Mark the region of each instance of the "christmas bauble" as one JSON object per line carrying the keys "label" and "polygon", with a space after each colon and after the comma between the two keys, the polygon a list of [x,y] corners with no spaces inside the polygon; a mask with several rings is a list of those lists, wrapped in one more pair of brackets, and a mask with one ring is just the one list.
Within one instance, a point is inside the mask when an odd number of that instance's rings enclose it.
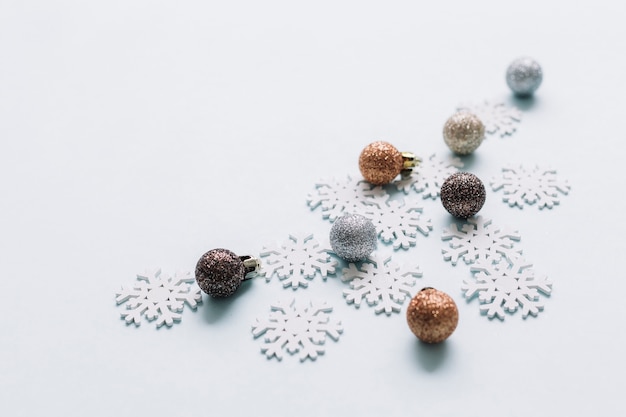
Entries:
{"label": "christmas bauble", "polygon": [[406,315],[409,327],[418,339],[426,343],[439,343],[445,340],[453,333],[457,326],[459,317],[457,307],[453,299],[445,293],[436,289],[427,287],[423,289],[415,295],[409,304]]}
{"label": "christmas bauble", "polygon": [[376,247],[377,237],[377,233],[372,221],[361,215],[346,213],[336,220],[333,225],[330,232],[330,243],[333,250],[339,257],[349,262],[355,262],[365,259]]}
{"label": "christmas bauble", "polygon": [[441,201],[445,209],[454,216],[459,218],[466,219],[476,214],[482,207],[486,199],[486,191],[484,185],[480,179],[473,174],[466,172],[458,172],[448,177],[442,185],[440,192]]}
{"label": "christmas bauble", "polygon": [[226,297],[234,294],[245,278],[246,269],[242,260],[234,253],[226,249],[213,249],[204,254],[198,261],[195,270],[196,280],[201,290],[214,297]]}
{"label": "christmas bauble", "polygon": [[482,142],[485,136],[485,127],[481,120],[474,114],[466,111],[462,111],[456,113],[449,118],[444,125],[443,133],[444,141],[451,150],[457,154],[462,155],[467,155],[472,153]]}
{"label": "christmas bauble", "polygon": [[386,142],[378,141],[370,144],[363,149],[359,158],[359,168],[365,180],[373,184],[378,185],[386,184],[392,181],[395,177],[399,175],[403,168],[404,164],[402,153],[392,145]]}
{"label": "christmas bauble", "polygon": [[515,60],[510,65],[507,70],[506,79],[508,85],[514,93],[520,96],[528,96],[533,94],[538,89],[542,82],[543,74],[541,67],[535,60],[527,57],[523,57]]}

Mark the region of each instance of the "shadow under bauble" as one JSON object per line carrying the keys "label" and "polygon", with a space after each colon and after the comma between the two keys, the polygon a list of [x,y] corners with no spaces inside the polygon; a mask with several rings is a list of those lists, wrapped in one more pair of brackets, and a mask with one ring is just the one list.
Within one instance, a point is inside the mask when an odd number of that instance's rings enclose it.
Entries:
{"label": "shadow under bauble", "polygon": [[440,368],[445,363],[446,359],[449,355],[449,345],[446,341],[434,344],[429,344],[416,339],[415,342],[415,355],[420,366],[425,370],[429,372],[433,372]]}
{"label": "shadow under bauble", "polygon": [[253,279],[249,279],[242,282],[242,283],[235,293],[227,297],[213,297],[203,293],[203,303],[201,307],[204,318],[207,323],[212,324],[220,320],[232,307],[236,303],[237,299],[251,289]]}

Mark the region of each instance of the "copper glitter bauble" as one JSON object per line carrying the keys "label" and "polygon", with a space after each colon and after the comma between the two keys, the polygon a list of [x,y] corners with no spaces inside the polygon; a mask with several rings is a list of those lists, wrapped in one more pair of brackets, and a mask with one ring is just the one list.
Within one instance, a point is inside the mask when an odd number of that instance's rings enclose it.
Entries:
{"label": "copper glitter bauble", "polygon": [[201,290],[213,297],[226,297],[232,295],[246,278],[247,273],[255,271],[259,265],[258,260],[249,256],[238,256],[234,253],[226,249],[213,249],[206,253],[198,260],[195,271],[196,280]]}
{"label": "copper glitter bauble", "polygon": [[440,190],[440,197],[442,204],[447,211],[454,216],[459,218],[466,219],[478,213],[484,204],[486,199],[486,191],[484,185],[480,179],[473,174],[465,172],[458,172],[448,177],[444,182]]}
{"label": "copper glitter bauble", "polygon": [[471,113],[465,111],[461,111],[454,114],[447,120],[444,126],[443,133],[444,141],[451,150],[457,154],[462,155],[467,155],[472,153],[482,142],[485,136],[485,126],[477,116]]}
{"label": "copper glitter bauble", "polygon": [[426,343],[439,343],[445,340],[453,333],[457,326],[458,322],[458,309],[453,299],[444,292],[429,287],[423,289],[415,295],[409,304],[407,311],[407,321],[410,329],[415,334],[417,338]]}
{"label": "copper glitter bauble", "polygon": [[366,181],[376,185],[387,184],[400,174],[404,166],[404,162],[402,154],[392,145],[383,141],[377,141],[366,146],[361,153],[359,159],[359,167],[362,174]]}

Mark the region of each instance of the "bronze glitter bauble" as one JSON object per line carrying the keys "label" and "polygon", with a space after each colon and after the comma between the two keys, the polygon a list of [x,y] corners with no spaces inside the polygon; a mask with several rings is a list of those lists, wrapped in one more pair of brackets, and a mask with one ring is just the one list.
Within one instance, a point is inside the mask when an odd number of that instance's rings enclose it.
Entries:
{"label": "bronze glitter bauble", "polygon": [[440,197],[442,204],[447,211],[454,216],[459,218],[466,219],[478,213],[484,204],[486,199],[486,191],[484,185],[480,179],[473,174],[466,172],[458,172],[448,177],[444,182],[440,190]]}
{"label": "bronze glitter bauble", "polygon": [[415,334],[417,338],[426,343],[439,343],[445,340],[453,333],[457,326],[458,322],[458,309],[453,299],[445,293],[436,289],[427,287],[423,289],[415,295],[409,304],[407,311],[407,321],[410,329]]}
{"label": "bronze glitter bauble", "polygon": [[232,295],[239,287],[245,278],[246,270],[242,259],[232,252],[226,249],[213,249],[204,254],[197,263],[195,271],[196,280],[201,290],[213,297],[226,297]]}
{"label": "bronze glitter bauble", "polygon": [[475,149],[479,147],[485,136],[485,126],[477,116],[471,113],[464,111],[456,113],[447,120],[444,126],[443,133],[444,141],[451,150],[457,154],[462,155],[467,155],[472,153]]}
{"label": "bronze glitter bauble", "polygon": [[359,168],[365,180],[376,185],[382,185],[391,182],[394,178],[400,174],[403,169],[404,165],[403,155],[392,145],[383,141],[378,141],[370,144],[364,148],[359,157]]}

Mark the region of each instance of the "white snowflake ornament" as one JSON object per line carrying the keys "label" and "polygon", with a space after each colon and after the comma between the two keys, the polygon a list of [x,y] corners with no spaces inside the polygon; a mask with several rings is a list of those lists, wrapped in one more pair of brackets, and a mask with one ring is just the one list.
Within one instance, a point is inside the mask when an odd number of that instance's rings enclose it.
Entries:
{"label": "white snowflake ornament", "polygon": [[423,208],[417,205],[408,203],[404,203],[400,200],[389,200],[384,205],[376,206],[368,206],[362,214],[371,220],[374,224],[381,239],[386,243],[393,243],[393,247],[396,251],[400,248],[407,249],[415,245],[417,241],[416,237],[419,232],[426,236],[432,228],[432,224],[430,219],[425,219],[422,215]]}
{"label": "white snowflake ornament", "polygon": [[413,267],[404,267],[392,262],[390,257],[385,258],[375,255],[370,257],[358,267],[353,263],[343,270],[342,281],[349,281],[350,289],[344,290],[343,294],[348,304],[354,304],[358,309],[364,299],[369,306],[375,306],[376,315],[382,312],[390,316],[393,312],[399,312],[404,301],[407,297],[411,298],[411,290],[415,283],[415,279],[422,276],[419,266]]}
{"label": "white snowflake ornament", "polygon": [[339,263],[328,254],[333,250],[321,247],[312,234],[294,235],[289,236],[288,240],[277,246],[266,246],[260,254],[263,261],[259,274],[265,277],[268,283],[275,274],[282,282],[284,287],[290,287],[295,290],[301,287],[307,287],[309,282],[318,272],[324,280],[329,275],[335,274],[335,266]]}
{"label": "white snowflake ornament", "polygon": [[501,102],[495,102],[485,101],[479,104],[463,104],[457,107],[457,111],[468,111],[476,115],[484,123],[486,133],[493,135],[497,133],[502,137],[513,134],[516,130],[522,118],[522,112],[517,108],[508,106]]}
{"label": "white snowflake ornament", "polygon": [[521,166],[508,166],[503,168],[500,176],[492,179],[490,183],[491,187],[495,191],[502,189],[504,193],[503,201],[507,203],[512,207],[516,206],[522,209],[525,204],[532,205],[537,204],[539,209],[547,208],[551,209],[560,203],[559,194],[567,195],[570,191],[570,187],[566,181],[558,179],[555,170],[550,168],[544,168],[537,166],[529,170]]}
{"label": "white snowflake ornament", "polygon": [[333,222],[344,212],[348,212],[354,214],[361,214],[365,204],[376,204],[381,198],[383,202],[388,196],[384,189],[380,186],[375,186],[361,179],[353,179],[349,175],[346,180],[321,180],[315,185],[316,189],[314,193],[310,194],[307,198],[307,205],[313,210],[320,206],[323,218]]}
{"label": "white snowflake ornament", "polygon": [[489,263],[477,263],[470,268],[474,275],[473,280],[463,282],[462,288],[465,297],[469,300],[477,296],[481,304],[480,310],[487,315],[490,319],[496,317],[503,320],[506,312],[515,313],[520,306],[522,310],[522,317],[526,318],[529,314],[535,316],[544,309],[544,304],[540,300],[540,295],[549,296],[552,290],[552,284],[546,276],[536,276],[532,268],[532,264],[520,257],[508,261],[504,261],[497,264]]}
{"label": "white snowflake ornament", "polygon": [[272,305],[269,317],[265,319],[257,319],[252,327],[254,339],[264,335],[264,342],[260,350],[270,359],[274,357],[281,361],[285,351],[292,355],[298,353],[301,361],[308,359],[314,360],[325,351],[326,335],[337,341],[343,331],[341,322],[330,320],[331,307],[326,302],[316,303],[311,302],[309,306],[302,309],[295,308],[295,300],[288,304],[279,302]]}
{"label": "white snowflake ornament", "polygon": [[393,183],[397,188],[407,194],[412,188],[416,193],[421,193],[424,199],[429,198],[436,199],[439,195],[440,188],[445,180],[451,175],[458,172],[458,168],[464,167],[462,161],[457,157],[449,157],[445,159],[437,158],[436,154],[433,154],[429,157],[421,160],[413,170],[411,175],[404,176]]}
{"label": "white snowflake ornament", "polygon": [[485,219],[481,216],[477,216],[467,220],[462,226],[460,231],[455,223],[451,224],[449,228],[444,229],[442,236],[442,241],[449,241],[448,246],[441,250],[445,261],[450,261],[454,266],[461,257],[467,265],[478,261],[487,262],[498,262],[503,256],[508,259],[515,259],[522,251],[514,248],[514,242],[518,241],[522,238],[517,231],[491,226],[491,220]]}
{"label": "white snowflake ornament", "polygon": [[201,291],[196,285],[192,286],[188,283],[195,283],[195,278],[189,273],[177,273],[173,276],[161,276],[161,269],[156,269],[137,276],[137,282],[128,287],[124,287],[116,293],[116,304],[126,303],[126,311],[121,313],[121,317],[129,324],[133,323],[138,327],[141,323],[142,316],[151,321],[156,319],[156,327],[164,325],[171,326],[182,319],[181,313],[185,303],[190,307],[195,310],[198,304],[202,302]]}

